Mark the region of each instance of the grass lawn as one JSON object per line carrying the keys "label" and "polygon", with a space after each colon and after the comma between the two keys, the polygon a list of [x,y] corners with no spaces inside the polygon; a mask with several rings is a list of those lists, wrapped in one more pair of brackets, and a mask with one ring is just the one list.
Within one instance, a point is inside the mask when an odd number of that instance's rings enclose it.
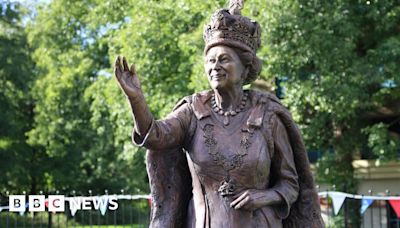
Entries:
{"label": "grass lawn", "polygon": [[74,226],[72,227],[81,228],[106,228],[108,227],[113,228],[113,227],[120,228],[143,228],[147,227],[143,225],[133,224],[131,225],[114,225],[116,226],[112,225],[95,225],[89,226],[91,225],[79,226]]}
{"label": "grass lawn", "polygon": [[[0,213],[0,228],[12,228],[16,227],[20,228],[27,227],[25,228],[36,227],[41,227],[43,228],[47,227],[47,213],[41,213],[34,217],[36,218],[32,218],[26,214],[23,217],[16,213]],[[119,225],[81,225],[77,222],[73,220],[68,220],[68,224],[64,214],[60,214],[53,217],[53,228],[62,228],[66,227],[71,228],[105,228],[107,227],[111,228],[115,227],[116,228],[146,228],[149,226],[141,224]]]}

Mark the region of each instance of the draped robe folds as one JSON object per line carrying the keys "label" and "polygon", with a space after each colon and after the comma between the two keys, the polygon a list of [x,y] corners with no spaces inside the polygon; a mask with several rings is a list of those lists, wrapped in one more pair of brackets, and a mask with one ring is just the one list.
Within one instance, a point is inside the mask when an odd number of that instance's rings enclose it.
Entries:
{"label": "draped robe folds", "polygon": [[[289,113],[274,95],[249,90],[250,105],[239,115],[231,118],[231,125],[225,126],[219,122],[209,105],[212,91],[206,91],[186,97],[179,102],[172,113],[165,119],[160,121],[153,121],[147,135],[140,137],[134,129],[133,140],[135,144],[148,148],[146,161],[152,197],[151,220],[150,227],[275,227],[324,227],[320,212],[318,199],[309,167],[309,163],[301,136]],[[276,191],[282,199],[281,204],[261,208],[254,211],[238,210],[228,207],[233,198],[229,196],[223,197],[218,191],[227,174],[234,182],[236,193],[246,189],[256,189],[268,191]],[[246,132],[250,132],[248,149],[241,165],[228,171],[223,168],[222,163],[228,163],[240,147]],[[205,129],[211,126],[214,131],[211,139],[205,134]],[[205,141],[213,140],[216,148],[213,153]],[[219,158],[223,162],[215,163]],[[220,153],[216,158],[214,153]]]}

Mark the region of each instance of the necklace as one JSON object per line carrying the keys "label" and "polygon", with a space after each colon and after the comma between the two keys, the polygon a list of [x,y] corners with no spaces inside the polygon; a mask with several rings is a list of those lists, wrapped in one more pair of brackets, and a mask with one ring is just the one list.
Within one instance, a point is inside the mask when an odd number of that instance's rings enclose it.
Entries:
{"label": "necklace", "polygon": [[211,103],[213,111],[218,114],[222,116],[224,116],[224,125],[229,125],[229,116],[234,116],[241,112],[244,108],[246,104],[246,102],[248,98],[248,93],[244,92],[242,98],[240,105],[234,110],[229,111],[225,111],[217,105],[215,97],[215,94],[212,95]]}

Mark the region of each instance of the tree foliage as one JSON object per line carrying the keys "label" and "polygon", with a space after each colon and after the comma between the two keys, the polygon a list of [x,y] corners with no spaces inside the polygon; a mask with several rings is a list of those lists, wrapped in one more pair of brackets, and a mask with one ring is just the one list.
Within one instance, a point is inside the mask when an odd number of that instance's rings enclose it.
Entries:
{"label": "tree foliage", "polygon": [[[18,4],[3,2],[0,5],[0,111],[0,171],[2,174],[0,177],[0,190],[13,189],[29,189],[32,180],[32,176],[30,172],[31,168],[38,167],[33,162],[35,158],[36,151],[26,143],[26,138],[25,134],[31,127],[33,115],[32,112],[32,98],[30,91],[34,79],[34,75],[31,71],[34,67],[34,63],[31,58],[31,50],[27,44],[26,35],[21,20],[22,15],[27,11]],[[35,170],[40,173],[40,168]]]}
{"label": "tree foliage", "polygon": [[[390,124],[394,124],[400,113],[398,108],[400,90],[398,86],[388,86],[388,82],[399,86],[400,39],[399,33],[400,11],[400,4],[395,1],[336,1],[332,2],[310,1],[294,1],[276,2],[272,1],[269,5],[270,11],[267,28],[267,38],[270,44],[268,66],[268,74],[287,79],[285,101],[302,127],[307,144],[310,149],[324,150],[325,158],[318,164],[325,169],[319,171],[319,180],[340,186],[349,182],[349,189],[354,189],[352,166],[351,162],[358,157],[385,159],[396,158],[399,146],[399,138],[389,138]],[[372,151],[375,156],[367,157],[368,151]],[[376,113],[385,108],[387,113]]]}
{"label": "tree foliage", "polygon": [[[2,4],[1,33],[0,112],[0,168],[4,174],[0,180],[2,188],[32,190],[92,190],[97,191],[126,189],[132,192],[148,192],[144,163],[144,150],[133,146],[130,140],[132,122],[128,105],[112,76],[113,61],[117,55],[123,55],[135,65],[151,110],[157,118],[164,117],[183,96],[208,88],[203,67],[203,27],[215,9],[226,6],[227,1],[167,0],[163,1],[93,0],[76,1],[54,0],[36,5],[31,18],[18,8]],[[283,102],[288,106],[302,129],[308,150],[322,150],[324,155],[317,164],[318,181],[342,186],[347,183],[347,190],[356,190],[351,161],[360,158],[387,160],[397,159],[400,106],[399,78],[400,46],[400,9],[398,1],[305,1],[301,0],[269,1],[247,1],[243,14],[255,19],[261,24],[263,45],[257,54],[263,61],[262,79],[272,85],[276,78],[283,82],[284,96]]]}
{"label": "tree foliage", "polygon": [[45,3],[36,6],[34,19],[28,21],[26,28],[26,36],[33,51],[30,55],[35,63],[35,68],[28,69],[35,75],[30,92],[33,100],[34,113],[30,122],[32,128],[26,131],[28,145],[37,150],[36,162],[42,165],[39,172],[34,174],[36,180],[40,180],[39,189],[50,191],[57,189],[67,191],[74,189],[80,191],[94,190],[100,192],[106,189],[115,191],[124,188],[134,192],[147,192],[147,188],[144,161],[144,150],[134,147],[130,141],[132,123],[127,102],[117,87],[112,76],[112,63],[116,56],[123,54],[136,65],[151,108],[156,117],[164,116],[182,96],[192,93],[194,89],[184,86],[191,76],[194,63],[193,52],[201,53],[201,49],[192,46],[201,46],[201,36],[193,38],[190,33],[199,33],[199,24],[204,20],[209,4],[200,4],[194,1],[166,1],[162,3],[139,1],[134,3],[129,1],[82,1],[76,2],[64,0]]}

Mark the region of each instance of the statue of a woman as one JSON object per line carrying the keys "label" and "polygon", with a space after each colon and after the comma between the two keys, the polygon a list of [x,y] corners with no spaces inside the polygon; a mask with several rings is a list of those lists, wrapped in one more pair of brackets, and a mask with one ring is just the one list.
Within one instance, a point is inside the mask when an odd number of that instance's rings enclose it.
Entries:
{"label": "statue of a woman", "polygon": [[213,228],[234,227],[323,227],[318,200],[309,168],[309,164],[300,134],[289,113],[272,94],[258,92],[251,90],[243,90],[243,85],[250,83],[258,76],[261,70],[261,61],[255,54],[260,45],[260,28],[258,23],[240,15],[240,10],[243,6],[243,1],[231,1],[229,10],[219,9],[213,14],[211,22],[204,30],[205,50],[205,69],[211,90],[198,93],[184,98],[177,104],[172,113],[162,120],[154,120],[145,101],[134,67],[129,68],[126,59],[118,57],[115,63],[115,74],[121,88],[127,97],[131,106],[135,124],[133,139],[135,144],[148,148],[147,161],[148,171],[153,199],[150,227],[209,227]]}

